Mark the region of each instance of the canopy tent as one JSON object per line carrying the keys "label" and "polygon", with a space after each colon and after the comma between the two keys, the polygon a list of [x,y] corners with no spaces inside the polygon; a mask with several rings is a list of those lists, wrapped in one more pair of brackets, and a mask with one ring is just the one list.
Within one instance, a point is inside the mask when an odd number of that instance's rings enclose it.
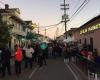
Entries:
{"label": "canopy tent", "polygon": [[76,42],[76,41],[74,37],[68,37],[68,38],[63,40],[63,42],[67,43],[72,42]]}
{"label": "canopy tent", "polygon": [[41,42],[49,43],[49,41],[45,40],[44,40]]}

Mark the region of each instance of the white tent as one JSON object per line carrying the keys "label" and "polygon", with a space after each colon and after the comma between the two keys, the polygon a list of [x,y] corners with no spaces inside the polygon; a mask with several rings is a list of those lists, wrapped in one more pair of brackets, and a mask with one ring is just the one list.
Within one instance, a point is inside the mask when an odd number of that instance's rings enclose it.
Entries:
{"label": "white tent", "polygon": [[44,40],[41,42],[49,43],[49,41],[45,40]]}
{"label": "white tent", "polygon": [[65,39],[62,41],[68,43],[71,42],[75,42],[76,41],[74,37],[67,37],[67,39]]}

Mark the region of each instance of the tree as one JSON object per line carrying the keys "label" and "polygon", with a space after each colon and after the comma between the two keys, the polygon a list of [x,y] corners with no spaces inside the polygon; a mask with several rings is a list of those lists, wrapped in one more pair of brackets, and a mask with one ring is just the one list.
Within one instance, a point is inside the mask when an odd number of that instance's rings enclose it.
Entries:
{"label": "tree", "polygon": [[10,39],[10,28],[8,24],[7,26],[7,23],[2,20],[2,16],[0,14],[0,47],[5,47],[9,41]]}
{"label": "tree", "polygon": [[32,40],[34,38],[34,34],[32,32],[28,32],[26,38],[28,40]]}

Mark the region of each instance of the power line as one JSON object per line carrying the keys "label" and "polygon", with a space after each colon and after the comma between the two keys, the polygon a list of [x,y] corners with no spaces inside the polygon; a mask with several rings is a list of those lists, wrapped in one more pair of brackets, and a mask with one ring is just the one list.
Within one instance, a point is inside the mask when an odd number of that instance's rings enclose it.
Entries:
{"label": "power line", "polygon": [[62,24],[60,23],[51,27],[47,28],[47,30],[53,28],[57,27],[59,24]]}
{"label": "power line", "polygon": [[61,21],[58,23],[46,26],[40,26],[40,28],[44,28],[54,26],[61,24],[62,22]]}
{"label": "power line", "polygon": [[60,24],[62,23],[60,23],[51,27],[47,27],[47,28],[45,27],[44,29],[43,32],[45,29],[46,28],[46,30],[53,29],[51,28],[55,28]]}
{"label": "power line", "polygon": [[[80,3],[80,0],[78,0],[78,1],[72,10],[73,12],[75,10]],[[73,11],[73,9],[74,9],[74,10]]]}
{"label": "power line", "polygon": [[85,3],[87,0],[84,0],[83,2],[74,13],[70,18],[71,20],[81,8]]}
{"label": "power line", "polygon": [[[78,15],[89,2],[91,0],[88,0],[80,9],[78,8],[76,13],[73,14],[73,17],[69,18],[72,20],[70,22]],[[85,1],[86,1],[87,0],[85,0]],[[78,9],[79,9],[79,10],[78,11]],[[75,17],[75,15],[76,15],[76,16]]]}
{"label": "power line", "polygon": [[[62,22],[57,23],[56,25],[52,25],[52,26],[51,25],[47,27],[47,26],[46,27],[42,27],[43,30],[40,31],[45,31],[46,30],[46,34],[47,34],[47,30],[52,29],[52,28],[56,28],[59,24],[61,24]],[[41,27],[39,27],[40,29]],[[36,29],[38,29],[37,27]],[[37,30],[36,31],[37,31]]]}
{"label": "power line", "polygon": [[87,2],[79,11],[76,15],[80,13],[82,10],[89,2]]}
{"label": "power line", "polygon": [[40,28],[44,30],[40,30],[43,31],[48,30],[52,28],[54,28],[58,25],[62,23],[63,22],[59,22],[59,23],[51,25],[45,26],[41,26],[41,27],[38,25],[39,26],[34,29],[39,32],[38,33],[39,35],[40,29]]}
{"label": "power line", "polygon": [[[100,13],[98,14],[94,14],[96,15],[92,16],[81,22],[71,26],[69,27],[72,27],[77,25],[84,24],[92,19],[98,15],[100,15]],[[80,26],[77,26],[78,27]]]}
{"label": "power line", "polygon": [[[44,30],[41,30],[41,31],[45,31],[45,37],[48,33],[47,33],[47,30],[52,29],[52,28],[56,28],[59,24],[48,28],[44,28]],[[61,24],[61,23],[60,23]]]}
{"label": "power line", "polygon": [[[55,27],[56,26],[57,26],[63,22],[59,22],[59,23],[47,26],[42,26],[40,27],[39,25],[39,28],[43,29],[44,32],[45,28],[47,29],[47,30]],[[38,27],[34,28],[37,29]]]}

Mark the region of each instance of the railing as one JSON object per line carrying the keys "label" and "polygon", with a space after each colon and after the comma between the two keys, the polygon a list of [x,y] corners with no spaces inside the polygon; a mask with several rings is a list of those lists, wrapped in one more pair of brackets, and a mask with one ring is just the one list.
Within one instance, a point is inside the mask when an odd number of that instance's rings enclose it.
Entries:
{"label": "railing", "polygon": [[87,58],[77,54],[76,57],[76,62],[81,69],[85,72],[86,72],[86,73],[88,76],[88,80],[90,80],[90,76],[89,76],[92,72],[94,75],[93,74],[94,78],[93,80],[98,80],[98,76],[97,78],[98,74],[100,74],[100,64],[95,62],[91,60],[88,60]]}

